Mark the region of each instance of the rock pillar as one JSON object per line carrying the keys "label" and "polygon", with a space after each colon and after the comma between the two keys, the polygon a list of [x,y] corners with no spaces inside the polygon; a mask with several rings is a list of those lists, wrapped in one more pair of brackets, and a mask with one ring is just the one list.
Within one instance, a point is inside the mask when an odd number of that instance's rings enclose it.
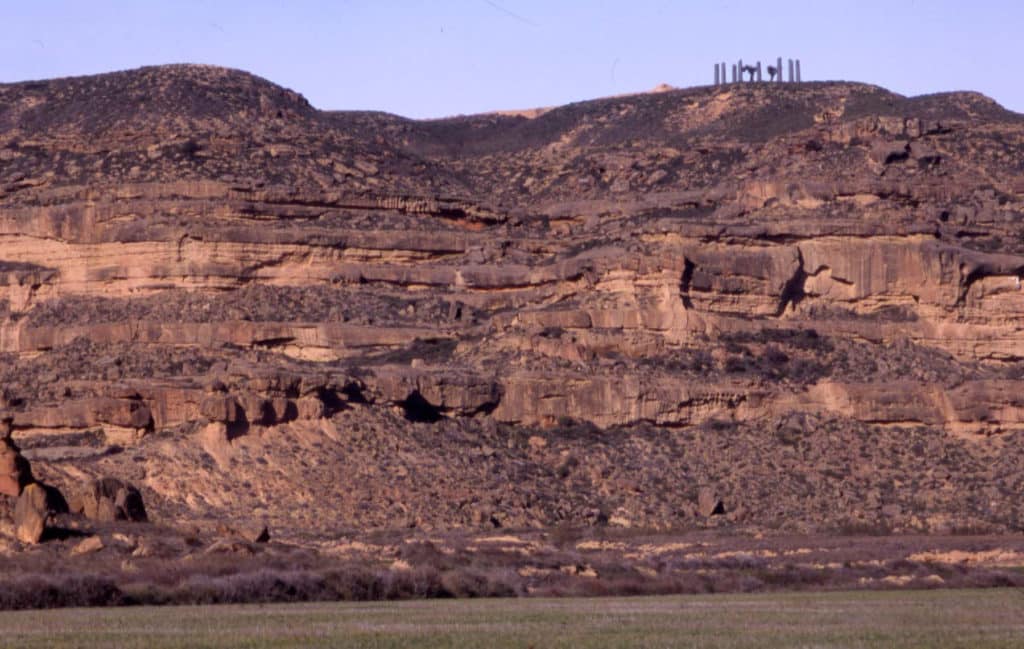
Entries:
{"label": "rock pillar", "polygon": [[0,494],[12,497],[17,497],[21,494],[23,489],[34,481],[29,462],[20,454],[20,450],[11,438],[12,431],[13,417],[0,413]]}

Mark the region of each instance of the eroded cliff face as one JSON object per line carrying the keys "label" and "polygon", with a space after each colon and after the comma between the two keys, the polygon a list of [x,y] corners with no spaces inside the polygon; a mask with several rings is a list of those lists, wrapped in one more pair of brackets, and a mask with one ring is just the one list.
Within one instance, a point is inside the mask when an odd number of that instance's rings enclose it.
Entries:
{"label": "eroded cliff face", "polygon": [[[828,529],[852,523],[925,530],[1024,526],[1024,291],[1024,118],[970,92],[908,99],[860,84],[750,85],[692,89],[579,103],[527,117],[490,114],[423,123],[383,114],[317,112],[301,96],[240,72],[197,66],[172,66],[91,77],[0,86],[0,382],[18,441],[37,472],[58,483],[106,473],[134,479],[149,497],[150,517],[179,521],[257,515],[296,536],[328,536],[340,529],[399,526],[614,524],[669,528],[718,521]],[[696,495],[702,485],[722,497],[726,517],[702,517]]]}

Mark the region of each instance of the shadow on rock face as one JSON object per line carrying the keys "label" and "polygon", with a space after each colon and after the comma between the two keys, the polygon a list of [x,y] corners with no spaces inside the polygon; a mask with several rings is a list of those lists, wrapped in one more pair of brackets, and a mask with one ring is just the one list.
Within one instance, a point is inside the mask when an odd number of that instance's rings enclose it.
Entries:
{"label": "shadow on rock face", "polygon": [[411,422],[422,423],[436,423],[442,419],[441,409],[427,401],[418,390],[415,390],[400,404],[403,409],[405,418]]}
{"label": "shadow on rock face", "polygon": [[40,538],[41,543],[52,541],[63,541],[74,538],[82,538],[92,536],[90,532],[56,526],[45,528]]}

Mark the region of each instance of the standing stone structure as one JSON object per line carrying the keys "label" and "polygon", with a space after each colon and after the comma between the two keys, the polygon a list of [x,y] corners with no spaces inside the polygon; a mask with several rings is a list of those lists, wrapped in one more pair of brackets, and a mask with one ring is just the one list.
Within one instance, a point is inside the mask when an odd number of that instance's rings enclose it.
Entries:
{"label": "standing stone structure", "polygon": [[[765,71],[769,76],[769,81],[779,83],[787,82],[792,83],[802,82],[800,63],[799,59],[787,59],[787,67],[783,69],[783,57],[776,57],[774,64],[770,63],[766,65],[760,60],[752,64],[745,64],[743,59],[739,59],[728,68],[725,62],[714,63],[714,85],[722,85],[749,82],[763,82]],[[731,67],[731,73],[726,72]]]}

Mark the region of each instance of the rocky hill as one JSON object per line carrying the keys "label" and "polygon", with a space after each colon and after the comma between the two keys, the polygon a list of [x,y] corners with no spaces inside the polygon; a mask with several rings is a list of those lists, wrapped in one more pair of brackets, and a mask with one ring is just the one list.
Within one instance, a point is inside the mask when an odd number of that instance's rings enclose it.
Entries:
{"label": "rocky hill", "polygon": [[973,92],[909,98],[857,83],[751,84],[689,89],[577,103],[527,117],[497,114],[418,122],[383,113],[319,111],[296,93],[242,72],[203,66],[166,66],[89,77],[0,85],[0,404],[36,477],[65,489],[90,477],[113,476],[140,487],[150,519],[175,525],[261,519],[281,538],[325,544],[345,531],[387,528],[614,526],[671,529],[729,525],[796,530],[1008,531],[1024,526],[1024,118]]}

